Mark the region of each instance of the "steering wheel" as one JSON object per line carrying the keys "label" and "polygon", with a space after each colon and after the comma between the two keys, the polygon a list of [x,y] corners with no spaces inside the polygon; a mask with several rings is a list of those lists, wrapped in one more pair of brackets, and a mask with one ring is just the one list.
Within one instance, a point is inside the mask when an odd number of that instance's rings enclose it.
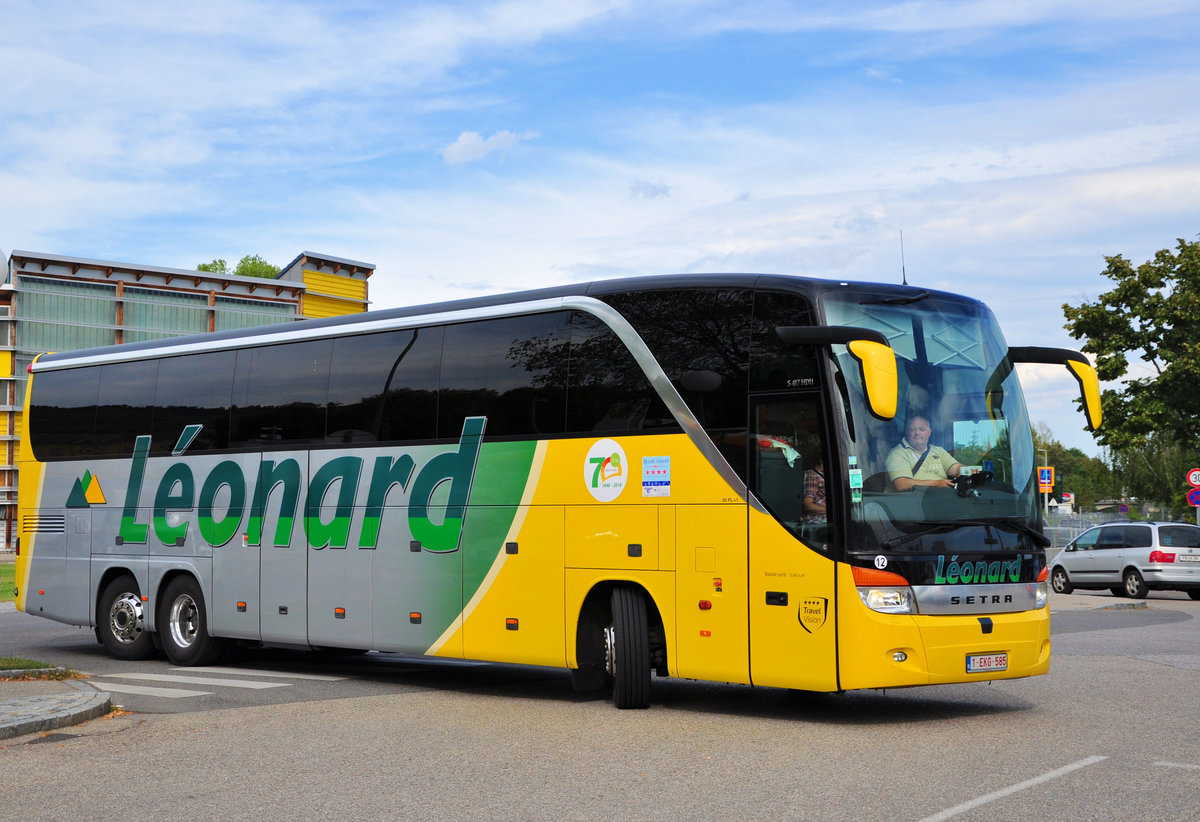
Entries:
{"label": "steering wheel", "polygon": [[977,487],[991,484],[994,480],[994,473],[990,471],[980,471],[973,474],[969,479],[972,487]]}
{"label": "steering wheel", "polygon": [[980,471],[968,476],[959,476],[954,480],[956,493],[960,497],[965,498],[973,494],[978,496],[978,492],[973,490],[981,486],[991,484],[994,479],[994,472],[986,471]]}

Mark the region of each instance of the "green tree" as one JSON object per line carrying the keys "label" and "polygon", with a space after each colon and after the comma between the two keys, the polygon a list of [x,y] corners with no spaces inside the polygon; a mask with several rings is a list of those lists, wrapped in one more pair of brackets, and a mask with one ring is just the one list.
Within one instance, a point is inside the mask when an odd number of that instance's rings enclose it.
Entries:
{"label": "green tree", "polygon": [[1186,472],[1200,464],[1195,451],[1190,450],[1168,435],[1151,433],[1139,446],[1115,450],[1111,453],[1113,472],[1125,495],[1147,502],[1163,511],[1166,518],[1177,519],[1192,519],[1196,513],[1186,502],[1187,489]]}
{"label": "green tree", "polygon": [[197,266],[197,270],[213,273],[226,274],[232,273],[234,275],[273,279],[277,276],[280,268],[267,262],[260,255],[246,255],[239,262],[236,268],[230,273],[226,260],[219,258],[209,263],[202,263]]}
{"label": "green tree", "polygon": [[[1137,268],[1120,255],[1108,257],[1104,273],[1116,286],[1094,301],[1075,306],[1063,304],[1067,330],[1077,339],[1086,339],[1083,350],[1095,354],[1098,375],[1103,382],[1121,381],[1121,387],[1103,391],[1104,424],[1096,436],[1100,443],[1118,448],[1138,446],[1151,434],[1166,434],[1185,445],[1195,446],[1200,440],[1200,404],[1195,401],[1196,386],[1200,383],[1200,242],[1179,241],[1175,252],[1165,248]],[[1149,376],[1129,376],[1130,358],[1134,356],[1148,364],[1154,373]]]}
{"label": "green tree", "polygon": [[[1164,249],[1136,268],[1122,256],[1107,257],[1105,275],[1116,285],[1094,302],[1063,306],[1067,330],[1077,339],[1087,339],[1082,349],[1095,355],[1099,379],[1120,385],[1103,391],[1104,423],[1096,439],[1109,447],[1113,472],[1123,494],[1156,504],[1174,516],[1187,516],[1184,475],[1188,468],[1200,465],[1200,404],[1195,398],[1200,379],[1200,243],[1178,239],[1176,249]],[[1151,373],[1145,376],[1130,375],[1130,361],[1135,357],[1148,365]]]}

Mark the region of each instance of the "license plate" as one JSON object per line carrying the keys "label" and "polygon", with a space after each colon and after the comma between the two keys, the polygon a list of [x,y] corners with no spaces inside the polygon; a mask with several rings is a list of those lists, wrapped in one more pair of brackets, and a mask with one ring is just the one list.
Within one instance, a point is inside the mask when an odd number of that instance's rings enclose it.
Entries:
{"label": "license plate", "polygon": [[1179,562],[1189,562],[1200,563],[1200,555],[1188,554],[1180,554],[1177,558]]}
{"label": "license plate", "polygon": [[1008,664],[1008,653],[992,653],[990,654],[982,654],[968,655],[966,659],[966,673],[978,673],[1007,670]]}

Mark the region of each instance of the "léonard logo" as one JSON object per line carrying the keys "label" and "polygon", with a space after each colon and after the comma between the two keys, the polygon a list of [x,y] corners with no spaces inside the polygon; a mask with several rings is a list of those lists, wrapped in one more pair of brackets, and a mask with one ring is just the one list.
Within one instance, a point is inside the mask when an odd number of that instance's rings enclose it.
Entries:
{"label": "l\u00e9onard logo", "polygon": [[938,556],[934,584],[971,584],[1009,582],[1020,582],[1021,558],[1004,561],[996,560],[958,561],[958,555],[951,556],[949,564],[946,566],[946,556]]}
{"label": "l\u00e9onard logo", "polygon": [[588,451],[583,470],[585,483],[592,496],[599,501],[608,502],[617,498],[624,489],[628,475],[628,464],[625,453],[619,444],[611,439],[603,439],[594,443]]}
{"label": "l\u00e9onard logo", "polygon": [[[190,522],[177,513],[194,511],[200,535],[211,546],[222,546],[242,531],[247,545],[261,545],[270,513],[275,515],[275,529],[267,537],[273,546],[288,546],[298,514],[311,548],[346,548],[351,540],[351,524],[360,487],[366,487],[366,503],[356,542],[359,549],[376,549],[386,500],[395,487],[408,496],[402,512],[406,512],[410,534],[423,550],[448,553],[457,550],[486,422],[486,417],[465,418],[457,448],[435,454],[419,467],[411,453],[377,455],[367,471],[362,457],[346,455],[333,458],[314,471],[304,488],[300,463],[294,458],[271,459],[264,453],[255,476],[247,477],[239,463],[228,459],[217,464],[200,479],[195,476],[192,465],[180,460],[166,466],[154,492],[149,521],[138,521],[146,512],[142,499],[151,436],[136,437],[118,537],[122,544],[146,544],[151,529],[161,543],[172,546],[186,537]],[[201,428],[188,425],[171,455],[182,456]]]}
{"label": "l\u00e9onard logo", "polygon": [[85,471],[84,475],[76,480],[67,500],[65,508],[88,508],[92,505],[106,504],[106,500],[98,478],[89,471]]}

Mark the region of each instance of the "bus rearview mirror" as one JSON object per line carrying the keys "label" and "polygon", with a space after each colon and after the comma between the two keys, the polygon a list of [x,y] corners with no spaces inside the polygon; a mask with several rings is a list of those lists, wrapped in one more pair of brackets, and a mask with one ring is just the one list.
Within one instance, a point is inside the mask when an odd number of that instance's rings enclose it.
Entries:
{"label": "bus rearview mirror", "polygon": [[872,329],[847,326],[782,326],[776,328],[776,333],[786,346],[844,344],[858,364],[862,388],[872,414],[884,421],[895,418],[898,402],[898,376],[895,354],[883,334]]}
{"label": "bus rearview mirror", "polygon": [[1094,368],[1084,355],[1070,349],[1062,349],[1038,347],[1009,347],[1009,358],[1014,363],[1056,364],[1065,366],[1079,385],[1082,403],[1089,431],[1098,431],[1102,422],[1102,415],[1098,377]]}

